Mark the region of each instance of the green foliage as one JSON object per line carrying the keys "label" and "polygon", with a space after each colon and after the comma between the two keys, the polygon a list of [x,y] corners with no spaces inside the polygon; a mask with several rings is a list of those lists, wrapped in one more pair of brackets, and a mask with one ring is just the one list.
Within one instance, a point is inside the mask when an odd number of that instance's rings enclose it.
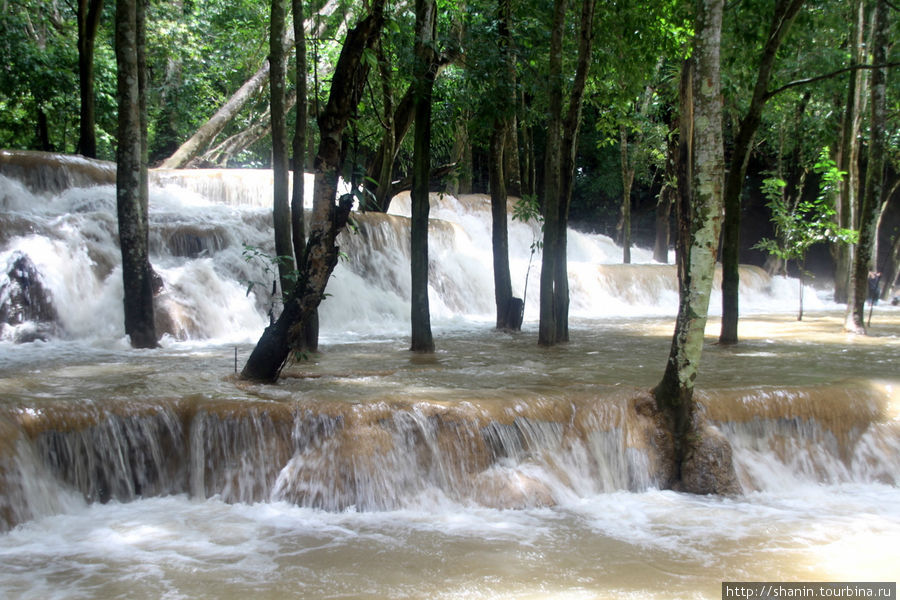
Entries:
{"label": "green foliage", "polygon": [[78,136],[78,110],[79,100],[78,75],[77,30],[74,12],[68,12],[64,5],[33,0],[11,0],[3,4],[3,15],[0,19],[0,94],[0,147],[27,149],[44,149],[38,131],[39,114],[46,118],[49,145],[55,150],[73,152]]}
{"label": "green foliage", "polygon": [[[282,290],[281,297],[278,296],[279,265],[294,265],[293,256],[274,256],[255,246],[244,244],[242,254],[244,260],[261,268],[265,277],[265,281],[250,280],[245,282],[246,286],[246,296],[256,289],[261,289],[268,300],[268,314],[272,319],[277,304],[286,300],[290,290]],[[294,268],[285,275],[291,289],[295,286],[299,278],[299,271]]]}
{"label": "green foliage", "polygon": [[819,194],[812,200],[797,199],[793,202],[785,196],[786,181],[776,177],[769,177],[763,181],[763,194],[768,200],[767,205],[771,211],[776,235],[775,239],[765,238],[754,246],[786,262],[793,260],[803,263],[808,249],[814,244],[821,242],[855,243],[858,232],[836,226],[834,219],[836,213],[831,199],[839,187],[846,173],[837,168],[827,148],[822,149],[813,168],[814,172],[820,175]]}

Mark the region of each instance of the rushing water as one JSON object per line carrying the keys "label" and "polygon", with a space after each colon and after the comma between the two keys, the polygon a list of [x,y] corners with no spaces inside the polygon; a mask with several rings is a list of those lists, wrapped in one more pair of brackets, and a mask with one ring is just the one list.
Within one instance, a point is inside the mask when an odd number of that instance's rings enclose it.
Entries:
{"label": "rushing water", "polygon": [[[517,334],[491,332],[490,234],[483,197],[433,198],[431,297],[438,353],[426,357],[408,353],[407,200],[397,198],[392,216],[361,215],[357,231],[341,240],[349,258],[338,266],[322,309],[322,352],[289,368],[278,386],[246,385],[233,378],[267,321],[271,275],[263,261],[243,259],[244,244],[270,252],[269,199],[272,177],[266,172],[155,172],[151,198],[152,259],[166,286],[157,300],[164,347],[153,351],[132,351],[123,338],[114,203],[106,165],[51,160],[1,172],[0,207],[0,305],[8,322],[0,334],[0,556],[0,596],[15,598],[719,598],[722,580],[896,581],[900,572],[900,309],[878,305],[869,338],[842,335],[839,310],[807,289],[805,321],[796,322],[797,283],[744,269],[740,346],[705,348],[697,392],[709,417],[732,441],[744,495],[731,498],[697,497],[656,489],[658,472],[645,391],[659,379],[668,351],[676,298],[673,270],[637,251],[638,266],[616,266],[621,251],[607,238],[571,232],[572,343],[549,349],[536,346],[537,256],[529,274],[525,327]],[[522,295],[535,228],[511,222],[511,263],[517,293]]]}

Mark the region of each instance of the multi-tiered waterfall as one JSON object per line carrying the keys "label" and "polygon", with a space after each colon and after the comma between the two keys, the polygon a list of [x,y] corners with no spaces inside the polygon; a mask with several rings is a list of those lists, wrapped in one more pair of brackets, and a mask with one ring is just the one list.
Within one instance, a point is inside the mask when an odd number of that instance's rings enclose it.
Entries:
{"label": "multi-tiered waterfall", "polygon": [[[878,306],[870,338],[845,337],[836,308],[821,300],[800,324],[794,320],[796,284],[748,267],[742,272],[743,343],[733,348],[707,346],[697,390],[708,416],[732,440],[744,494],[733,498],[699,498],[656,489],[661,464],[646,390],[660,378],[677,301],[673,270],[638,252],[635,266],[617,265],[621,250],[603,236],[569,232],[573,342],[550,350],[536,346],[538,257],[531,263],[523,333],[494,333],[489,220],[485,197],[434,197],[430,235],[431,304],[438,352],[431,357],[408,353],[407,200],[398,196],[389,215],[356,215],[356,228],[341,238],[346,257],[334,274],[322,310],[322,352],[292,366],[276,386],[247,385],[233,378],[271,310],[270,173],[263,171],[155,171],[151,177],[151,259],[164,284],[157,300],[157,324],[165,335],[158,351],[132,351],[124,339],[112,169],[108,164],[54,156],[4,153],[0,158],[0,533],[0,590],[6,597],[265,598],[301,597],[518,598],[718,597],[722,580],[896,580],[900,529],[900,310]],[[511,222],[511,267],[517,294],[522,295],[537,225]]]}

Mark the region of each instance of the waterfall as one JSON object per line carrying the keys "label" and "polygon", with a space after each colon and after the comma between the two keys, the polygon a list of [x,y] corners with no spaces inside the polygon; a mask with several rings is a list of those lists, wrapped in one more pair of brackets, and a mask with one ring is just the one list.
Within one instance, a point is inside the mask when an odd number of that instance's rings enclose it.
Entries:
{"label": "waterfall", "polygon": [[[255,342],[278,301],[273,289],[269,171],[154,171],[151,176],[150,223],[151,261],[165,284],[156,301],[158,330],[165,334],[162,351],[131,351],[124,340],[114,189],[108,165],[84,160],[0,154],[0,394],[0,528],[71,510],[73,506],[183,495],[232,503],[284,503],[323,511],[399,511],[440,502],[498,509],[535,509],[574,505],[599,495],[648,492],[666,481],[668,460],[648,389],[661,372],[678,298],[673,266],[653,263],[649,250],[634,250],[635,265],[618,265],[620,251],[607,236],[569,231],[569,272],[572,318],[589,320],[595,338],[540,352],[528,337],[538,314],[536,286],[528,288],[525,334],[491,333],[493,296],[489,200],[484,196],[432,195],[430,290],[432,315],[444,350],[431,357],[410,356],[403,346],[409,319],[408,193],[395,197],[390,214],[353,214],[354,226],[338,240],[347,257],[336,268],[320,311],[326,348],[323,358],[289,369],[279,386],[255,386],[229,380],[231,355]],[[744,491],[769,491],[805,484],[899,484],[900,438],[895,382],[874,383],[866,374],[867,354],[842,375],[837,360],[820,368],[829,372],[828,384],[720,382],[697,391],[707,416],[730,438]],[[743,314],[793,311],[797,284],[745,266],[741,270]],[[523,294],[526,274],[537,283],[540,258],[530,254],[540,226],[510,221],[510,259],[515,293]],[[712,355],[708,360],[735,360],[740,371],[768,354],[762,347],[756,359]]]}
{"label": "waterfall", "polygon": [[[29,341],[36,339],[115,340],[124,336],[114,188],[109,164],[44,154],[5,152],[0,163],[0,204],[4,225],[0,238],[0,340]],[[266,257],[274,253],[271,229],[271,172],[262,170],[151,171],[150,220],[151,261],[165,284],[157,300],[157,330],[169,340],[251,341],[257,338],[272,311],[278,311],[278,294],[271,294],[275,268]],[[346,257],[337,267],[320,310],[324,336],[397,334],[409,330],[408,193],[395,198],[390,215],[354,213],[355,225],[338,239]],[[493,321],[493,290],[489,200],[483,195],[456,197],[434,194],[430,235],[430,270],[429,293],[433,324],[438,328]],[[588,318],[674,314],[677,308],[677,288],[673,266],[653,264],[649,250],[635,249],[633,265],[618,265],[620,251],[607,236],[569,231],[569,256],[572,316]],[[742,267],[742,308],[745,312],[776,310],[795,305],[796,288],[780,278],[770,278],[755,267]],[[539,279],[540,258],[529,249],[539,234],[539,226],[510,220],[510,263],[514,294],[522,296],[527,275],[534,285]],[[525,321],[534,321],[538,313],[537,285],[530,286],[526,300]],[[807,294],[807,310],[816,308],[815,294]],[[34,298],[22,296],[25,287]]]}

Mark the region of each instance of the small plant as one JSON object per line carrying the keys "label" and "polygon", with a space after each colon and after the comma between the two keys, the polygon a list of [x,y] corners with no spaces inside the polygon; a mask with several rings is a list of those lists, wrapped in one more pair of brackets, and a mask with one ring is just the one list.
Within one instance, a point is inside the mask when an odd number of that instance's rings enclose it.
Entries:
{"label": "small plant", "polygon": [[[280,299],[278,293],[279,265],[293,265],[293,256],[275,256],[267,253],[255,246],[243,244],[242,258],[249,263],[258,265],[262,268],[266,281],[246,281],[246,296],[250,294],[255,288],[265,289],[269,305],[267,313],[271,325],[274,320],[276,307],[279,301],[283,304],[289,290],[282,290]],[[291,288],[295,285],[299,276],[297,269],[293,268],[288,272],[286,280]]]}
{"label": "small plant", "polygon": [[[513,208],[512,219],[528,224],[531,220],[541,224],[541,232],[543,232],[543,219],[538,201],[536,195],[525,195],[517,202]],[[543,248],[543,239],[533,232],[533,238],[530,246],[531,252],[527,269],[523,293],[523,304],[527,296],[527,286],[534,255]]]}
{"label": "small plant", "polygon": [[764,238],[753,247],[767,252],[783,261],[786,269],[789,261],[796,260],[799,271],[800,301],[798,320],[803,320],[803,290],[804,276],[812,275],[805,270],[806,253],[812,245],[821,242],[855,243],[858,236],[858,231],[839,227],[835,221],[836,212],[831,200],[846,173],[839,170],[829,155],[828,147],[822,149],[812,171],[820,175],[819,192],[814,200],[804,200],[800,197],[792,200],[785,195],[786,181],[777,177],[770,177],[764,180],[762,190],[772,214],[771,219],[775,228],[775,239]]}

